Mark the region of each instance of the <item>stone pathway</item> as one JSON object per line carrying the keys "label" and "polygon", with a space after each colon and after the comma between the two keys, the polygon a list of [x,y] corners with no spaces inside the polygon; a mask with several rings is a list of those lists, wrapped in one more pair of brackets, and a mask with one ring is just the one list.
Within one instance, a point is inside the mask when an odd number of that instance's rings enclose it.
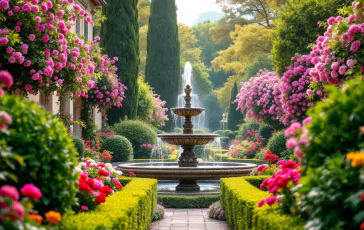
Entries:
{"label": "stone pathway", "polygon": [[216,220],[214,219],[210,219],[207,215],[208,209],[177,209],[165,208],[165,216],[163,220],[152,222],[150,230],[228,230],[230,229],[228,225],[225,221]]}

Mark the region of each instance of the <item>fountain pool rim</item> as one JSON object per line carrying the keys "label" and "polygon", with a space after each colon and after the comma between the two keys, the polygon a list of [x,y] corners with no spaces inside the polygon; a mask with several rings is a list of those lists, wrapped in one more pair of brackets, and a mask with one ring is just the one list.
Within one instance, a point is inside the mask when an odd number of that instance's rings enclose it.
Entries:
{"label": "fountain pool rim", "polygon": [[123,163],[118,165],[118,168],[132,168],[153,169],[174,170],[178,169],[178,170],[182,171],[186,170],[191,171],[196,171],[209,169],[213,170],[224,169],[251,169],[257,167],[257,165],[256,164],[248,163],[243,163],[221,162],[199,162],[197,167],[179,167],[178,162],[164,162],[160,161],[162,162],[154,162],[132,163]]}

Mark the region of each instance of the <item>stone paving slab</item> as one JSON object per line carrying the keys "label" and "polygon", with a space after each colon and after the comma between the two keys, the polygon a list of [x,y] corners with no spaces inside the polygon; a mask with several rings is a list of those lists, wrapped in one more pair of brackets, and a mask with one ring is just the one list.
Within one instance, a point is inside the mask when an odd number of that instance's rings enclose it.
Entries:
{"label": "stone paving slab", "polygon": [[165,208],[165,216],[163,220],[153,222],[151,225],[150,230],[230,230],[228,224],[224,221],[217,220],[211,219],[207,216],[208,209],[179,209]]}

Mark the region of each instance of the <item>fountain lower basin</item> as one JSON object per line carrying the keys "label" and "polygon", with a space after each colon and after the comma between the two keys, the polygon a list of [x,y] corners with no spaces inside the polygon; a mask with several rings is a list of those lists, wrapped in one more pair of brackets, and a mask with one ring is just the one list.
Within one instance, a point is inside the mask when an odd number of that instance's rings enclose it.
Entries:
{"label": "fountain lower basin", "polygon": [[205,145],[210,143],[213,142],[216,137],[220,136],[216,134],[159,134],[158,137],[160,137],[163,141],[173,145],[179,145],[184,146],[184,145],[188,146]]}
{"label": "fountain lower basin", "polygon": [[180,184],[176,188],[177,191],[199,191],[200,188],[195,181],[202,180],[212,180],[227,177],[249,176],[252,169],[256,167],[256,164],[244,163],[238,163],[218,162],[214,163],[206,162],[200,162],[197,167],[179,167],[178,162],[155,162],[151,163],[127,163],[118,165],[118,169],[122,171],[126,175],[133,171],[138,177],[149,178],[154,178],[160,180],[180,180]]}

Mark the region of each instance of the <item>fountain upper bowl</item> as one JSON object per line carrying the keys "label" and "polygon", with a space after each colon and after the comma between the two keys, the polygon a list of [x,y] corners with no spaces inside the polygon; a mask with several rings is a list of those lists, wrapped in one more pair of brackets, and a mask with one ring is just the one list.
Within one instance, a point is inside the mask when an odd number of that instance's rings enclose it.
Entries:
{"label": "fountain upper bowl", "polygon": [[205,109],[203,108],[172,108],[173,113],[177,115],[178,116],[186,117],[187,116],[191,117],[200,115]]}
{"label": "fountain upper bowl", "polygon": [[161,138],[163,141],[173,145],[191,146],[202,145],[206,145],[214,141],[215,137],[216,138],[220,136],[217,134],[158,134],[160,135],[156,135]]}

